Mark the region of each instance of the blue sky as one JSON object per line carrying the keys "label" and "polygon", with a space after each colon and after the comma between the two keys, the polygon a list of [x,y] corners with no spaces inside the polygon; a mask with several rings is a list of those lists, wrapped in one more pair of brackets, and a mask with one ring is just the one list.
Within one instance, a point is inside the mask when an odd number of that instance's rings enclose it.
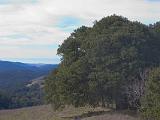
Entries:
{"label": "blue sky", "polygon": [[70,16],[65,16],[63,17],[58,21],[57,26],[58,27],[63,29],[68,27],[69,26],[77,26],[81,24],[81,22],[78,18]]}
{"label": "blue sky", "polygon": [[66,32],[74,32],[72,31],[78,27],[80,27],[83,23],[80,19],[73,16],[64,16],[61,18],[60,19],[56,25],[56,27],[57,27],[62,30]]}
{"label": "blue sky", "polygon": [[58,45],[62,44],[63,40],[67,38],[73,30],[83,25],[92,26],[95,20],[100,20],[102,17],[114,14],[125,16],[131,20],[137,20],[143,23],[148,24],[153,23],[160,20],[160,10],[159,8],[160,4],[160,0],[66,0],[6,0],[0,0],[0,59],[5,60],[24,62],[33,63],[59,63],[61,59],[57,56],[57,52]]}

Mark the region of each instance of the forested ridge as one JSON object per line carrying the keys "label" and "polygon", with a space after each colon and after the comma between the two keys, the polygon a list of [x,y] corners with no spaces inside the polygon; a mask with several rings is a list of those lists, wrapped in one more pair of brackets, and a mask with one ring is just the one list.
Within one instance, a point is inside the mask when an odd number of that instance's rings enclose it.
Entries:
{"label": "forested ridge", "polygon": [[122,110],[127,109],[131,110],[140,111],[143,117],[149,119],[156,120],[160,120],[160,72],[159,68],[160,62],[160,23],[158,22],[152,25],[145,25],[139,22],[135,21],[131,21],[124,17],[115,15],[103,18],[99,21],[95,21],[93,27],[87,27],[83,26],[75,30],[59,47],[57,52],[60,57],[61,55],[61,62],[56,70],[53,71],[47,79],[45,83],[46,98],[48,103],[52,103],[55,109],[63,108],[67,105],[73,105],[77,107],[88,105],[90,105],[94,107],[98,106],[114,108],[118,110]]}
{"label": "forested ridge", "polygon": [[41,87],[37,84],[29,86],[26,85],[31,84],[32,81],[41,81],[39,80],[33,80],[40,77],[44,77],[42,79],[50,73],[53,69],[57,67],[57,65],[47,64],[30,64],[17,62],[1,61],[0,59],[0,110],[3,109],[19,108],[23,107],[39,105],[44,104],[43,96],[43,91]]}

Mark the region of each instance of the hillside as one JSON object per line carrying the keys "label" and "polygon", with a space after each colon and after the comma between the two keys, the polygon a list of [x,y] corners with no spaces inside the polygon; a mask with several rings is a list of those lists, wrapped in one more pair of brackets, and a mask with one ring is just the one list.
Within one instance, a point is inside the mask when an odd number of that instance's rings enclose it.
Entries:
{"label": "hillside", "polygon": [[43,104],[44,100],[43,102],[44,93],[42,89],[43,82],[45,78],[51,71],[57,67],[57,65],[47,64],[29,64],[17,62],[0,61],[0,96],[1,96],[1,91],[3,96],[3,94],[8,97],[7,100],[1,99],[1,97],[0,98],[0,109],[17,108],[39,105]]}
{"label": "hillside", "polygon": [[46,64],[42,65],[32,64],[28,64],[17,62],[0,61],[0,89],[3,90],[8,91],[12,91],[19,88],[24,86],[25,85],[31,80],[37,78],[41,76],[45,76],[46,75],[55,68],[58,66],[56,65]]}
{"label": "hillside", "polygon": [[74,120],[72,119],[76,116],[80,116],[82,119],[83,120],[139,120],[137,119],[139,118],[128,115],[123,112],[124,113],[117,112],[113,112],[108,109],[105,109],[97,108],[93,111],[95,112],[87,112],[93,110],[93,109],[87,107],[85,108],[79,108],[77,109],[70,107],[66,109],[61,112],[56,112],[52,110],[51,106],[47,105],[49,106],[42,106],[26,108],[19,109],[13,110],[6,110],[0,111],[0,120]]}

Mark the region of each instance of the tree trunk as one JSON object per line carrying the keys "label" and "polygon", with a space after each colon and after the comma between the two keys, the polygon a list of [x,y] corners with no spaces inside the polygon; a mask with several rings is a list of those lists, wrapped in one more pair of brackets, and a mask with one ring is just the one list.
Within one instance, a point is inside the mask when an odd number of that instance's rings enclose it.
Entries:
{"label": "tree trunk", "polygon": [[102,107],[105,108],[106,107],[104,97],[102,95]]}
{"label": "tree trunk", "polygon": [[123,102],[117,101],[116,104],[116,110],[124,110],[128,109],[128,104]]}

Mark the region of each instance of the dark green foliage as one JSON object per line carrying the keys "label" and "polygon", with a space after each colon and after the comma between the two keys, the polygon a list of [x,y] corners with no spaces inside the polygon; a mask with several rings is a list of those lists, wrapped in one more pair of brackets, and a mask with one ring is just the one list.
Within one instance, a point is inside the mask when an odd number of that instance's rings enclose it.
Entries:
{"label": "dark green foliage", "polygon": [[156,22],[155,24],[151,25],[150,24],[150,28],[154,30],[156,33],[160,33],[160,22]]}
{"label": "dark green foliage", "polygon": [[62,45],[58,48],[58,53],[61,57],[61,63],[56,71],[51,75],[50,75],[46,81],[46,88],[47,100],[54,105],[56,109],[60,107],[64,107],[66,105],[74,105],[75,107],[87,105],[97,106],[101,106],[105,107],[106,105],[115,104],[117,109],[129,109],[136,110],[140,105],[140,99],[144,92],[144,86],[147,76],[148,71],[151,67],[159,65],[160,58],[159,45],[160,45],[159,38],[155,30],[145,25],[138,22],[133,22],[123,17],[114,15],[104,18],[97,22],[95,22],[94,26],[90,28],[83,26],[74,31],[69,38],[66,39]]}
{"label": "dark green foliage", "polygon": [[12,105],[11,98],[5,94],[1,92],[0,93],[0,110],[3,109],[8,109],[10,106],[11,103]]}
{"label": "dark green foliage", "polygon": [[46,101],[48,103],[55,103],[53,105],[55,106],[52,108],[58,109],[61,105],[60,96],[58,94],[58,86],[56,84],[55,79],[56,81],[57,69],[55,69],[48,77],[47,79],[46,77],[45,86],[45,91],[46,95],[45,93]]}
{"label": "dark green foliage", "polygon": [[142,108],[141,110],[143,114],[143,117],[147,119],[148,120],[160,120],[160,68],[154,68],[154,69],[150,71],[147,83],[146,82],[146,87],[145,94],[142,100]]}
{"label": "dark green foliage", "polygon": [[44,92],[42,88],[41,89],[39,85],[34,85],[29,87],[24,87],[15,91],[13,95],[11,96],[12,104],[10,104],[10,108],[19,108],[31,106],[35,106],[44,104],[44,100],[43,95],[44,97]]}
{"label": "dark green foliage", "polygon": [[41,86],[35,85],[30,87],[26,87],[16,90],[18,91],[14,91],[14,94],[10,95],[7,93],[3,94],[5,93],[0,92],[0,109],[8,109],[19,108],[23,107],[34,106],[44,104],[44,98],[43,100],[44,93],[42,88],[39,87]]}

